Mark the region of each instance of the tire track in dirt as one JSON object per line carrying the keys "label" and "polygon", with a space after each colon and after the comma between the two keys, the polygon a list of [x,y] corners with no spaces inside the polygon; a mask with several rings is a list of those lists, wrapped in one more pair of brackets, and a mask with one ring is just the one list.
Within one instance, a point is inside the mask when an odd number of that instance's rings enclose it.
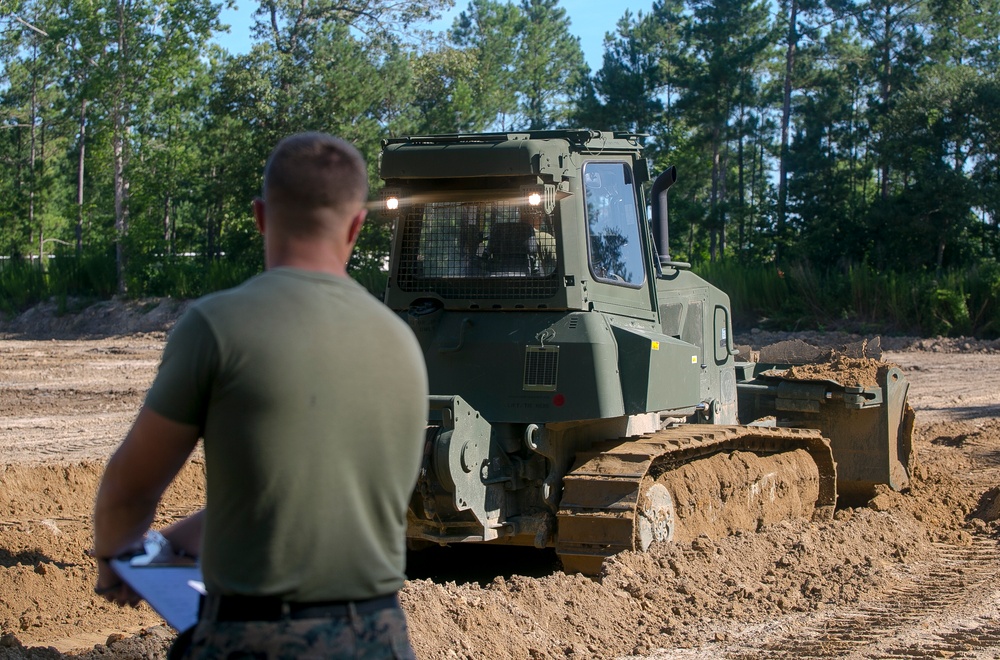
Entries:
{"label": "tire track in dirt", "polygon": [[54,461],[102,460],[107,458],[121,440],[134,418],[158,365],[162,343],[145,337],[124,337],[109,341],[0,341],[0,464],[41,464]]}
{"label": "tire track in dirt", "polygon": [[[975,383],[1000,381],[1000,358],[994,354],[925,353],[888,352],[883,356],[886,360],[900,365],[910,383],[910,403],[920,411],[920,422],[948,419],[953,420],[966,420],[993,417],[1000,417],[1000,404],[992,387],[976,387]],[[919,394],[919,402],[915,402],[913,393]]]}
{"label": "tire track in dirt", "polygon": [[[805,625],[796,627],[772,639],[762,639],[757,644],[723,652],[720,656],[733,660],[765,660],[781,658],[819,659],[838,658],[1000,658],[1000,625],[995,618],[1000,601],[1000,552],[995,539],[978,537],[972,545],[963,548],[936,543],[939,559],[922,566],[907,566],[906,581],[877,600],[854,609],[836,612],[828,616],[814,617]],[[933,620],[933,629],[923,626]],[[970,617],[970,610],[978,613]]]}
{"label": "tire track in dirt", "polygon": [[[926,466],[913,492],[897,497],[890,506],[901,504],[927,525],[928,533],[942,537],[933,546],[933,557],[901,562],[896,569],[893,589],[866,591],[861,602],[838,605],[830,603],[811,613],[783,616],[755,626],[720,620],[707,629],[716,639],[696,649],[670,649],[648,655],[655,659],[740,660],[799,658],[899,659],[920,658],[1000,659],[1000,539],[995,522],[989,525],[975,518],[985,509],[983,497],[976,506],[974,498],[994,492],[1000,482],[1000,444],[996,431],[998,423],[990,411],[997,407],[996,383],[1000,374],[1000,359],[994,355],[960,354],[896,354],[889,359],[904,364],[911,385],[910,401],[918,411],[918,426],[924,442],[917,461]],[[996,520],[996,510],[984,520]]]}

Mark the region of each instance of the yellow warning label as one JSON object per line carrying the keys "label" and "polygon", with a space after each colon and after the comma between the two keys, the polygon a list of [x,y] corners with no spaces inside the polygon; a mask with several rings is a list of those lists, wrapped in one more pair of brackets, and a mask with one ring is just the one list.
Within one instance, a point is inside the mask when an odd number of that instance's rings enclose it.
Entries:
{"label": "yellow warning label", "polygon": [[651,344],[651,350],[655,351],[659,351],[660,345],[658,341],[652,341]]}
{"label": "yellow warning label", "polygon": [[698,362],[698,357],[697,355],[693,355],[691,359],[691,363],[693,364],[697,364]]}

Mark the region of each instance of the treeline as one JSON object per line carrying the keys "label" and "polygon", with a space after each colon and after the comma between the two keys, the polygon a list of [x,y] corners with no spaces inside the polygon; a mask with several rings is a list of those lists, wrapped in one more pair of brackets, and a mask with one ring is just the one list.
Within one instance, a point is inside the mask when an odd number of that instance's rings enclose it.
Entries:
{"label": "treeline", "polygon": [[[644,12],[623,14],[606,37],[602,67],[589,71],[567,11],[555,0],[473,0],[443,34],[427,32],[428,23],[450,0],[263,0],[257,5],[250,52],[230,54],[216,44],[221,4],[205,0],[4,0],[0,5],[0,252],[0,294],[9,309],[48,295],[195,295],[239,281],[263,266],[250,211],[266,155],[281,137],[300,130],[324,130],[354,141],[368,157],[375,187],[379,140],[391,135],[584,126],[644,133],[655,170],[677,164],[680,180],[671,190],[671,255],[706,270],[800,274],[818,301],[861,277],[927,292],[909,297],[964,309],[945,330],[998,334],[997,322],[980,322],[970,290],[991,290],[1000,244],[997,222],[1000,199],[1000,0],[657,0]],[[350,267],[376,287],[388,242],[386,227],[369,222]],[[924,309],[901,324],[925,328],[936,313]],[[837,303],[833,316],[853,316],[852,305]]]}

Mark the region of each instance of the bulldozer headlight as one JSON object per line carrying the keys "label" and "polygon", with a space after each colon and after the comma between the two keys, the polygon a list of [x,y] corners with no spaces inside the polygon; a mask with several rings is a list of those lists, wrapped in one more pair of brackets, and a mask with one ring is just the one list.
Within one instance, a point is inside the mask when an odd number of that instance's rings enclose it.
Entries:
{"label": "bulldozer headlight", "polygon": [[530,210],[537,212],[543,211],[546,215],[550,214],[554,211],[556,204],[556,186],[552,184],[524,186],[521,189],[522,198]]}
{"label": "bulldozer headlight", "polygon": [[403,197],[401,189],[389,188],[384,188],[381,192],[380,198],[381,204],[379,210],[391,216],[395,217],[403,205]]}

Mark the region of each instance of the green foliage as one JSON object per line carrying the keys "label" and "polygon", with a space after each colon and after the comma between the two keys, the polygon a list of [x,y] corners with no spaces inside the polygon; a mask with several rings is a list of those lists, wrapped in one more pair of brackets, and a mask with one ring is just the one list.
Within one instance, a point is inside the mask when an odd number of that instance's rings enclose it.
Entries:
{"label": "green foliage", "polygon": [[986,336],[1000,336],[1000,264],[993,262],[982,264],[971,269],[970,274],[965,283],[966,287],[967,301],[971,324],[977,333]]}
{"label": "green foliage", "polygon": [[249,260],[221,259],[212,262],[209,266],[202,293],[208,293],[233,287],[260,273],[263,269],[262,264],[259,265]]}
{"label": "green foliage", "polygon": [[965,298],[961,291],[951,289],[941,288],[932,285],[928,287],[925,293],[925,308],[927,312],[925,326],[931,335],[963,335],[969,332],[971,324]]}
{"label": "green foliage", "polygon": [[381,300],[385,292],[389,276],[388,272],[377,268],[368,267],[363,269],[352,270],[350,273],[351,277],[361,284],[373,295]]}
{"label": "green foliage", "polygon": [[572,36],[569,29],[571,21],[564,8],[559,7],[559,0],[521,0],[520,8],[523,19],[520,25],[517,54],[517,77],[520,100],[519,107],[520,120],[519,127],[535,130],[564,126],[571,113],[569,92],[581,85],[587,73],[579,38]]}
{"label": "green foliage", "polygon": [[481,131],[488,127],[495,118],[495,108],[483,103],[489,82],[484,75],[477,53],[470,49],[461,49],[445,46],[414,58],[412,65],[414,81],[414,107],[419,111],[414,119],[414,132],[422,134]]}
{"label": "green foliage", "polygon": [[520,9],[509,2],[502,3],[495,0],[471,0],[467,9],[459,14],[448,34],[449,44],[422,56],[430,60],[445,58],[449,68],[438,67],[441,82],[446,86],[445,93],[435,97],[426,92],[433,92],[433,82],[428,86],[426,72],[420,75],[422,92],[417,96],[422,108],[433,107],[432,117],[444,111],[454,117],[451,122],[435,122],[435,126],[444,128],[446,132],[477,131],[512,128],[513,118],[518,108],[517,93],[519,85],[516,77],[519,33],[523,19]]}
{"label": "green foliage", "polygon": [[0,310],[8,312],[17,312],[45,299],[46,295],[45,277],[44,270],[38,261],[19,258],[14,258],[0,262]]}
{"label": "green foliage", "polygon": [[[602,67],[582,87],[577,100],[576,120],[583,125],[619,130],[629,130],[641,133],[657,131],[666,119],[663,115],[664,105],[659,92],[664,76],[660,63],[666,49],[677,40],[675,23],[671,21],[662,22],[641,14],[637,18],[627,12],[617,23],[615,31],[605,36],[605,52]],[[661,13],[667,11],[665,3],[658,8]]]}
{"label": "green foliage", "polygon": [[991,263],[965,270],[949,270],[937,276],[878,271],[864,265],[821,271],[800,261],[787,271],[764,265],[745,267],[729,264],[704,264],[695,270],[701,276],[730,295],[735,323],[739,328],[762,327],[779,330],[840,329],[867,334],[911,334],[921,336],[974,336],[986,338],[1000,337],[1000,265]]}
{"label": "green foliage", "polygon": [[48,288],[47,294],[64,298],[68,296],[75,297],[85,297],[108,298],[114,294],[116,287],[114,257],[110,250],[98,251],[89,251],[79,256],[63,248],[47,262],[46,271]]}
{"label": "green foliage", "polygon": [[755,267],[745,268],[733,262],[702,263],[695,271],[702,277],[729,295],[734,317],[738,319],[768,318],[777,313],[792,298],[788,280],[781,271],[773,267]]}
{"label": "green foliage", "polygon": [[584,84],[588,73],[579,41],[570,31],[571,19],[557,0],[522,0],[517,5],[496,0],[472,0],[466,10],[460,13],[449,33],[449,44],[421,56],[417,64],[417,101],[430,127],[448,127],[449,132],[517,129],[538,130],[565,126],[573,112],[572,93]]}

